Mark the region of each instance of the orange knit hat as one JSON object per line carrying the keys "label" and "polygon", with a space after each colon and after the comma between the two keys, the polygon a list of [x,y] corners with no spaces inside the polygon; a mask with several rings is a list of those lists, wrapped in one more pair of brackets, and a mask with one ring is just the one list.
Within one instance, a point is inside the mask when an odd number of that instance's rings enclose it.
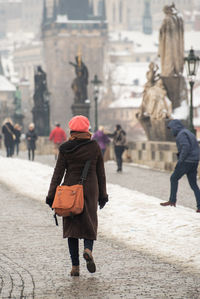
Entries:
{"label": "orange knit hat", "polygon": [[78,116],[74,116],[69,122],[69,124],[68,124],[71,131],[85,132],[89,132],[90,123],[87,117],[80,115],[76,115]]}

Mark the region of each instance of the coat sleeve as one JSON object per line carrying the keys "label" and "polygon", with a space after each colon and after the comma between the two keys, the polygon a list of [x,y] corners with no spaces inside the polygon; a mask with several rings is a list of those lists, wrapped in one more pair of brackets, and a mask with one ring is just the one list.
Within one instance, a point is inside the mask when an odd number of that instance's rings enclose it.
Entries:
{"label": "coat sleeve", "polygon": [[66,168],[66,164],[65,162],[64,155],[61,153],[59,153],[56,165],[54,171],[51,181],[48,193],[47,199],[53,203],[53,201],[55,194],[57,186],[60,185],[61,182]]}
{"label": "coat sleeve", "polygon": [[52,130],[49,137],[49,140],[53,140],[54,136],[54,130]]}
{"label": "coat sleeve", "polygon": [[181,134],[178,140],[177,140],[180,146],[179,157],[179,162],[183,162],[187,157],[190,151],[191,147],[189,140],[189,139],[185,133]]}
{"label": "coat sleeve", "polygon": [[100,208],[104,208],[103,207],[106,203],[108,200],[108,196],[106,188],[106,180],[104,164],[103,157],[100,149],[98,146],[98,158],[96,167],[97,175],[99,190],[99,202]]}

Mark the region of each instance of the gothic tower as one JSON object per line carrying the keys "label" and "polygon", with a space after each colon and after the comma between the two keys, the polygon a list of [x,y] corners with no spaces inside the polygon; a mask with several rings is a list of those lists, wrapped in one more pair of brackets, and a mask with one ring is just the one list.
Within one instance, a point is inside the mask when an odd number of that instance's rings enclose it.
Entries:
{"label": "gothic tower", "polygon": [[[94,106],[93,95],[93,87],[90,83],[96,73],[101,80],[103,80],[103,73],[105,50],[107,43],[107,23],[105,19],[106,13],[104,4],[102,7],[102,15],[98,16],[94,15],[90,1],[86,0],[52,0],[51,7],[46,4],[45,8],[44,19],[42,23],[42,36],[44,47],[44,56],[46,67],[47,77],[49,90],[51,94],[50,99],[51,114],[50,117],[52,126],[58,120],[64,127],[72,116],[71,108],[74,96],[71,86],[73,79],[76,77],[74,67],[68,62],[75,62],[75,57],[78,54],[82,56],[82,59],[88,68],[89,74],[88,94],[91,105],[90,119],[93,125],[94,121],[93,104]],[[52,11],[52,15],[49,15],[49,11]],[[103,5],[105,0],[102,0]]]}

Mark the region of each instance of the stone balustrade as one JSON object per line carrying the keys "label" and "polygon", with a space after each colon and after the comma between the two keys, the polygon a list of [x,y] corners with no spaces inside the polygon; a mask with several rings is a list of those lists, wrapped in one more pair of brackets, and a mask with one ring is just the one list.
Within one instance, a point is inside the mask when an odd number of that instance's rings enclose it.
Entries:
{"label": "stone balustrade", "polygon": [[[177,159],[176,153],[177,153],[176,142],[168,142],[146,141],[139,141],[135,142],[129,142],[128,146],[130,147],[125,151],[123,155],[123,161],[148,166],[152,168],[161,170],[170,171],[174,169]],[[39,137],[36,144],[37,148],[36,150],[36,154],[43,155],[53,154],[53,147],[54,149],[53,143],[49,141],[48,137]],[[113,145],[111,144],[107,149],[105,156],[105,161],[110,160],[115,160],[115,157]],[[24,151],[28,150],[27,149],[25,140],[20,143],[20,150]]]}

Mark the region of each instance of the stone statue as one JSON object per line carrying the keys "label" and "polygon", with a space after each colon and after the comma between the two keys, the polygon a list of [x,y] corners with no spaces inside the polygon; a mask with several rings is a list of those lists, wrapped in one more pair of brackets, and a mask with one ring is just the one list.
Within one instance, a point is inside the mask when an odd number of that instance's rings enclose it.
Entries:
{"label": "stone statue", "polygon": [[88,70],[86,66],[81,59],[81,57],[80,55],[75,57],[76,63],[70,62],[69,62],[73,67],[74,65],[76,77],[73,81],[71,86],[75,96],[74,98],[74,102],[77,103],[85,103],[85,100],[87,100],[88,96],[87,92],[88,78],[89,75]]}
{"label": "stone statue", "polygon": [[34,76],[34,81],[35,85],[34,96],[33,96],[35,104],[36,107],[40,107],[44,105],[47,100],[48,92],[47,86],[46,73],[42,70],[41,66],[38,66]]}
{"label": "stone statue", "polygon": [[161,26],[159,34],[159,49],[158,54],[161,59],[161,76],[165,77],[176,76],[181,75],[183,71],[184,61],[184,26],[182,17],[176,8],[174,4],[164,6],[163,10],[165,14],[165,17]]}
{"label": "stone statue", "polygon": [[33,116],[33,120],[38,136],[47,136],[49,135],[50,127],[49,121],[50,117],[49,96],[50,94],[47,87],[47,77],[45,72],[43,71],[41,66],[38,66],[36,71],[34,77],[35,88],[33,97],[34,101],[34,106],[32,110]]}
{"label": "stone statue", "polygon": [[162,80],[157,72],[158,71],[158,67],[155,63],[151,62],[149,65],[149,70],[148,70],[146,75],[147,81],[144,87],[143,98],[142,104],[139,111],[138,115],[137,115],[139,119],[143,118],[148,117],[152,120],[152,119],[156,119],[160,120],[162,119],[169,118],[172,112],[171,103],[167,98],[167,93],[164,87]]}
{"label": "stone statue", "polygon": [[17,86],[14,98],[15,112],[16,115],[21,115],[22,113],[21,97],[21,92],[18,86]]}

